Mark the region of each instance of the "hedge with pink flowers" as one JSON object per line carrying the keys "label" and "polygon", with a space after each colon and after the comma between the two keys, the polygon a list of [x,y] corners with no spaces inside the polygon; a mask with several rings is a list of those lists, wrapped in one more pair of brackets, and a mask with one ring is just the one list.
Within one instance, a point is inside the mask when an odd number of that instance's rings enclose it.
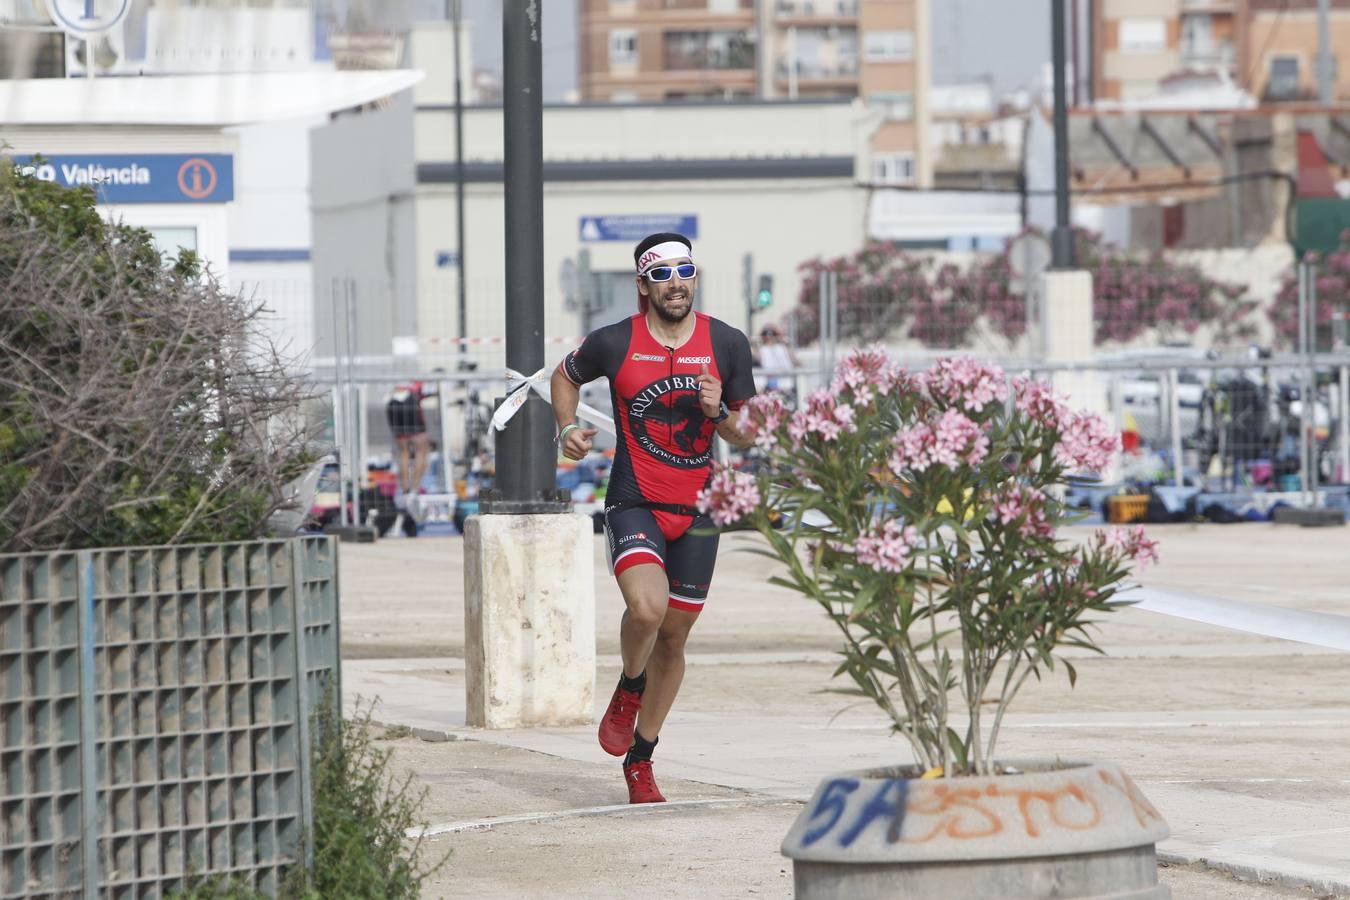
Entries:
{"label": "hedge with pink flowers", "polygon": [[[820,331],[819,291],[823,273],[837,272],[840,338],[864,342],[911,339],[933,348],[969,347],[981,321],[987,334],[1006,340],[1010,349],[1026,330],[1025,298],[1011,290],[1012,270],[1007,252],[979,257],[969,267],[934,260],[930,254],[905,250],[886,242],[871,242],[852,256],[810,259],[799,267],[804,276],[797,307],[791,312],[800,344],[816,341]],[[1256,304],[1245,297],[1246,287],[1210,278],[1195,266],[1177,263],[1160,253],[1137,256],[1106,245],[1094,233],[1078,232],[1078,263],[1093,274],[1096,339],[1099,344],[1130,342],[1154,334],[1167,341],[1185,338],[1208,326],[1218,343],[1244,341],[1256,334],[1251,316]]]}

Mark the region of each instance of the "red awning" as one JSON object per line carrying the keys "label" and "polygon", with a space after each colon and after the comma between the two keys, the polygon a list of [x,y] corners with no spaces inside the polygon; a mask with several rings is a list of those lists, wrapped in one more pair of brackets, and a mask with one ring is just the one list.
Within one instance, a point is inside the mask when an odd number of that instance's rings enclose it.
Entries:
{"label": "red awning", "polygon": [[1303,198],[1336,198],[1335,180],[1328,162],[1313,132],[1300,130],[1297,136],[1298,180],[1298,197]]}

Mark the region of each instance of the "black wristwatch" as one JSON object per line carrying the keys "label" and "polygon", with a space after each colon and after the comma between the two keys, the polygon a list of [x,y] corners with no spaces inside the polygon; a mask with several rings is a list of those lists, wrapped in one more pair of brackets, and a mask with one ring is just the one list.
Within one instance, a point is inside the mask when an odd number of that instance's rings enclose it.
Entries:
{"label": "black wristwatch", "polygon": [[730,416],[730,410],[726,403],[722,402],[720,405],[720,411],[718,416],[714,417],[709,420],[715,425],[721,424],[723,422]]}

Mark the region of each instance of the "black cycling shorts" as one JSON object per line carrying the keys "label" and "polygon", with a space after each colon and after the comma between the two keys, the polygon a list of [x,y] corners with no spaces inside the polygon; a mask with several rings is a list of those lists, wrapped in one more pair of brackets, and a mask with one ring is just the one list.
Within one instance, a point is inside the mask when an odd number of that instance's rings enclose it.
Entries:
{"label": "black cycling shorts", "polygon": [[386,415],[389,426],[395,438],[406,438],[425,433],[427,429],[426,422],[419,399],[409,393],[391,400],[386,405]]}
{"label": "black cycling shorts", "polygon": [[703,609],[716,561],[719,536],[710,518],[705,515],[693,516],[652,509],[644,506],[607,509],[605,516],[611,572],[616,576],[636,564],[658,564],[665,570],[669,585],[669,607],[698,613]]}

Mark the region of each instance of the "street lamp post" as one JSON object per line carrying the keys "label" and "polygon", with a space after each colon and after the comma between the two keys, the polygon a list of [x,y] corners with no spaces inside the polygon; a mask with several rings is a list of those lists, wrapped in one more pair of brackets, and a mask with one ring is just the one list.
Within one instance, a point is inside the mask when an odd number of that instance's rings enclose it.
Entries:
{"label": "street lamp post", "polygon": [[[506,282],[505,325],[507,367],[528,378],[544,367],[543,165],[541,16],[542,0],[517,0],[503,4],[504,64],[504,142]],[[496,488],[483,508],[484,513],[527,514],[566,512],[570,504],[557,499],[554,424],[551,406],[527,387],[525,402],[496,437]]]}
{"label": "street lamp post", "polygon": [[1067,112],[1066,45],[1065,0],[1051,0],[1052,16],[1055,170],[1056,224],[1052,237],[1052,260],[1055,269],[1072,269],[1075,265],[1074,243],[1070,220],[1069,175],[1069,146]]}

